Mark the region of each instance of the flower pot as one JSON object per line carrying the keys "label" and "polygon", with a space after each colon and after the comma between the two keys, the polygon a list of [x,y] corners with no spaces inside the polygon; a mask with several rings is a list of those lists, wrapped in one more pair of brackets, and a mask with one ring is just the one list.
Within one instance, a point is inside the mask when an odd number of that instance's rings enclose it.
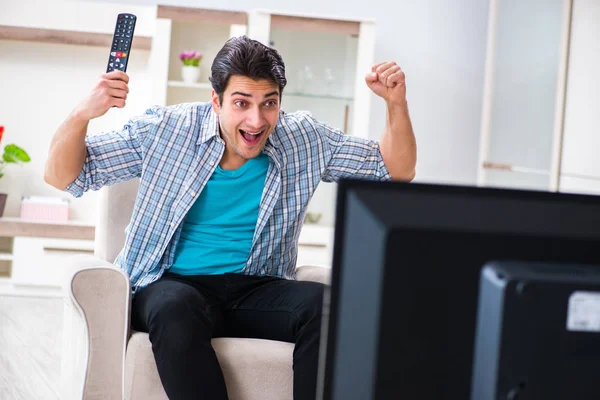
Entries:
{"label": "flower pot", "polygon": [[199,67],[191,66],[182,66],[182,78],[184,82],[189,83],[197,83],[200,77],[200,69]]}
{"label": "flower pot", "polygon": [[6,203],[7,198],[7,194],[3,193],[0,193],[0,217],[2,217]]}

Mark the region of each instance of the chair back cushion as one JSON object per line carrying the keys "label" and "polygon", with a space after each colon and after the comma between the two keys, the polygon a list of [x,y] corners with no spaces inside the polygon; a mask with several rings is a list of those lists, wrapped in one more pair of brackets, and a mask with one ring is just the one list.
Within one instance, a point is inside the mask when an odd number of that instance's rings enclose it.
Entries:
{"label": "chair back cushion", "polygon": [[139,179],[132,180],[109,186],[106,186],[101,189],[98,197],[98,209],[95,233],[95,255],[107,261],[112,263],[123,247],[125,240],[125,229],[130,222],[139,186]]}

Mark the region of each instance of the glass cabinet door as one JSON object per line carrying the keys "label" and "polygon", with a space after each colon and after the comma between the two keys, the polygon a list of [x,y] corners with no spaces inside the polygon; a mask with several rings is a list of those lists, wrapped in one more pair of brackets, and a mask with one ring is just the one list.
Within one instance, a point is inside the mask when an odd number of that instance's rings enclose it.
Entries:
{"label": "glass cabinet door", "polygon": [[562,100],[564,96],[565,28],[568,24],[569,10],[565,0],[493,0],[490,5],[488,48],[479,171],[479,185],[546,190],[552,187],[552,176],[556,175],[562,123]]}
{"label": "glass cabinet door", "polygon": [[[371,92],[364,82],[364,75],[370,68],[373,62],[374,44],[374,23],[370,21],[360,21],[340,20],[308,16],[275,14],[264,11],[249,12],[248,27],[249,36],[278,50],[284,60],[286,68],[287,85],[283,92],[282,109],[287,112],[302,110],[309,111],[316,119],[342,131],[346,134],[363,137],[368,137]],[[332,226],[334,222],[336,190],[336,185],[324,183],[318,187],[309,205],[307,223]],[[355,113],[359,109],[366,112]]]}
{"label": "glass cabinet door", "polygon": [[300,32],[284,27],[271,29],[270,43],[281,55],[285,63],[288,82],[283,94],[282,107],[287,113],[299,110],[309,110],[315,118],[347,133],[352,135],[351,124],[351,117],[354,89],[355,61],[358,41],[356,36],[325,32]]}

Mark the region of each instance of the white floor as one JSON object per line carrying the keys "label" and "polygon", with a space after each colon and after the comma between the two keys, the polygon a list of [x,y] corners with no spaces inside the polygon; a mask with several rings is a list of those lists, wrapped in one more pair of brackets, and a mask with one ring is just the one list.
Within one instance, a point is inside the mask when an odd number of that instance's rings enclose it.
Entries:
{"label": "white floor", "polygon": [[44,297],[13,296],[4,294],[0,296],[0,400],[52,400],[59,399],[61,359],[63,306],[61,298]]}

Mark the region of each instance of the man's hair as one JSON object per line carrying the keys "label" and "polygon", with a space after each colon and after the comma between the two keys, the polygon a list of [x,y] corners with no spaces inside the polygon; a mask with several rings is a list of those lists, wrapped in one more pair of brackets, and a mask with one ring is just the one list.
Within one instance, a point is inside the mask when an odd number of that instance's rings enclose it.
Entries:
{"label": "man's hair", "polygon": [[262,44],[245,36],[230,38],[218,53],[212,63],[210,81],[213,88],[218,95],[220,104],[222,104],[224,92],[231,76],[236,75],[245,76],[254,80],[267,79],[279,85],[280,97],[287,82],[285,75],[285,65],[280,55],[276,50]]}

